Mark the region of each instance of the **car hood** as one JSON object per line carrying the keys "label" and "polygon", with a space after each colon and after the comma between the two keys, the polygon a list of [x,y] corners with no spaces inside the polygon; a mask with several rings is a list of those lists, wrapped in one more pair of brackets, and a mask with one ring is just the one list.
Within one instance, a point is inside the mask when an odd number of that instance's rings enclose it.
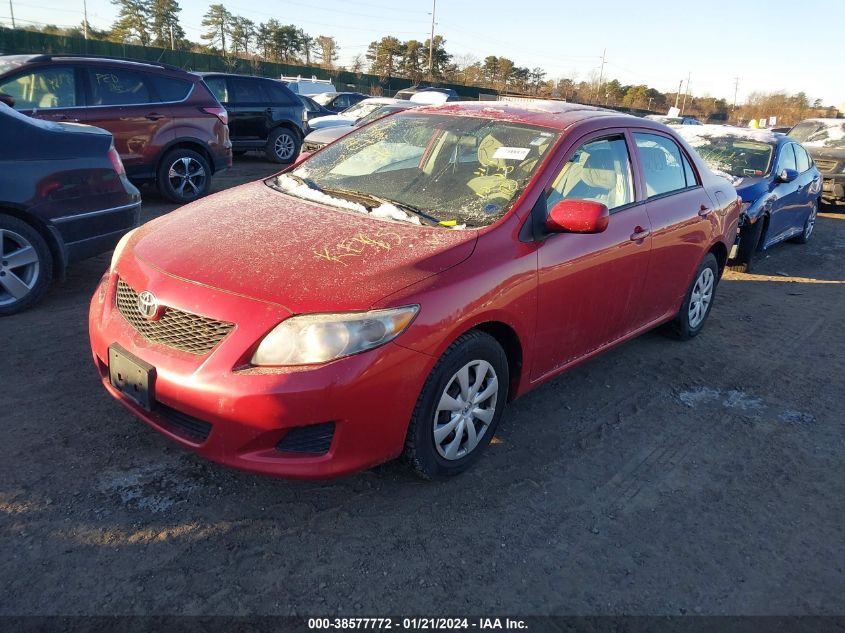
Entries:
{"label": "car hood", "polygon": [[814,159],[819,158],[841,160],[845,159],[845,148],[837,148],[809,145],[804,145],[804,147]]}
{"label": "car hood", "polygon": [[355,122],[355,118],[341,115],[332,115],[328,116],[323,116],[312,119],[309,123],[310,129],[319,129],[327,127],[342,126],[352,126]]}
{"label": "car hood", "polygon": [[735,186],[737,193],[742,199],[743,202],[753,202],[770,190],[771,179],[766,177],[758,177],[754,178],[744,177],[740,183]]}
{"label": "car hood", "polygon": [[183,207],[141,229],[132,249],[134,256],[164,273],[212,288],[283,306],[293,313],[357,310],[369,308],[384,297],[460,263],[471,255],[477,239],[475,230],[454,230],[372,218],[367,215],[310,202],[276,191],[260,181],[233,188]]}
{"label": "car hood", "polygon": [[308,135],[305,140],[308,142],[324,144],[333,142],[335,140],[351,132],[354,127],[348,126],[332,126],[316,130]]}

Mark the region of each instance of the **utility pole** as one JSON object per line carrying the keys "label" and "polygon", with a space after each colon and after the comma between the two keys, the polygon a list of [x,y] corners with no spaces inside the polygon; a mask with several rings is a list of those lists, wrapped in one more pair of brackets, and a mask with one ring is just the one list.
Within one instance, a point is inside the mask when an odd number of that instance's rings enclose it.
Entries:
{"label": "utility pole", "polygon": [[691,75],[691,71],[688,75],[687,83],[687,87],[685,92],[684,95],[684,99],[681,108],[681,114],[685,113],[684,112],[687,99],[689,92],[690,81]]}
{"label": "utility pole", "polygon": [[603,73],[604,67],[606,63],[606,48],[603,50],[602,61],[600,68],[600,72],[599,83],[596,92],[596,98],[598,101],[603,81]]}
{"label": "utility pole", "polygon": [[675,106],[676,110],[678,108],[680,95],[682,88],[683,83],[683,79],[681,79],[679,83],[679,87],[676,96]]}
{"label": "utility pole", "polygon": [[434,40],[435,20],[436,4],[436,0],[432,0],[432,9],[431,16],[432,14],[431,29],[429,51],[429,69],[428,76],[429,82],[432,81],[433,75],[433,48]]}
{"label": "utility pole", "polygon": [[738,89],[739,77],[735,77],[735,89],[733,102],[732,111],[736,110],[736,105]]}
{"label": "utility pole", "polygon": [[87,0],[83,0],[84,19],[83,23],[83,27],[84,39],[88,41],[88,29],[87,6]]}
{"label": "utility pole", "polygon": [[174,33],[173,29],[173,25],[171,22],[170,27],[170,31],[171,49],[175,51]]}
{"label": "utility pole", "polygon": [[13,1],[9,0],[12,27],[13,31],[16,27],[15,26],[15,22],[13,6]]}

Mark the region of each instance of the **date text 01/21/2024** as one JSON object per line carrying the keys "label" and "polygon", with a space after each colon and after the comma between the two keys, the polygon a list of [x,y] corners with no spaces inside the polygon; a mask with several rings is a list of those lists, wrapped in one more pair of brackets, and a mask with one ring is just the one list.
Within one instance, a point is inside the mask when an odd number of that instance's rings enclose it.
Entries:
{"label": "date text 01/21/2024", "polygon": [[437,631],[442,630],[524,630],[528,628],[525,620],[506,618],[447,618],[433,617],[395,618],[361,617],[359,618],[309,618],[307,627],[311,630],[353,629],[374,630],[387,630],[391,629],[412,631],[429,630]]}

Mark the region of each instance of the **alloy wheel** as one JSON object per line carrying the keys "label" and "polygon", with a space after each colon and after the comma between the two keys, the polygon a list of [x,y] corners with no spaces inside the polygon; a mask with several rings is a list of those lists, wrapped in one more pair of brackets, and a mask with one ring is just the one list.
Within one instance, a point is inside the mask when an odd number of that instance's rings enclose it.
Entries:
{"label": "alloy wheel", "polygon": [[31,292],[38,281],[40,269],[40,264],[38,254],[34,246],[24,237],[18,233],[7,229],[0,229],[0,305],[9,305],[19,302]]}
{"label": "alloy wheel", "polygon": [[283,161],[289,160],[292,158],[296,148],[296,144],[292,136],[287,133],[281,133],[276,139],[274,145],[274,151],[278,158]]}
{"label": "alloy wheel", "polygon": [[473,451],[487,431],[495,415],[499,386],[495,370],[491,364],[483,360],[473,360],[462,367],[449,379],[438,403],[433,420],[433,434],[435,447],[440,456],[451,461],[465,457]]}
{"label": "alloy wheel", "polygon": [[817,206],[815,203],[812,208],[809,216],[806,222],[804,230],[804,239],[808,240],[812,234],[816,222],[817,214]]}
{"label": "alloy wheel", "polygon": [[688,313],[689,327],[693,329],[697,328],[703,321],[707,314],[713,296],[715,281],[715,276],[712,269],[708,267],[702,270],[694,285],[689,304]]}
{"label": "alloy wheel", "polygon": [[197,195],[201,192],[207,177],[205,168],[196,160],[188,156],[179,158],[171,164],[168,172],[168,176],[171,185],[176,194],[183,197],[192,197]]}

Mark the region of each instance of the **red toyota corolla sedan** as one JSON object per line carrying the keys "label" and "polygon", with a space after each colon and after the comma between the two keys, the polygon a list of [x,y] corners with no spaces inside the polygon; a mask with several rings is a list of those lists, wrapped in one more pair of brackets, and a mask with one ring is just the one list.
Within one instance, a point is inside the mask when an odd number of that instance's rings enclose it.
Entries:
{"label": "red toyota corolla sedan", "polygon": [[90,306],[90,335],[94,359],[105,388],[141,419],[177,442],[223,464],[255,472],[292,477],[320,478],[346,474],[406,454],[415,469],[428,478],[457,474],[468,467],[491,440],[506,403],[579,362],[663,323],[681,339],[696,336],[706,321],[728,253],[735,240],[740,203],[729,182],[712,174],[683,141],[663,125],[601,109],[558,103],[524,107],[460,103],[409,111],[379,120],[331,144],[280,175],[213,195],[136,229],[119,244]]}

